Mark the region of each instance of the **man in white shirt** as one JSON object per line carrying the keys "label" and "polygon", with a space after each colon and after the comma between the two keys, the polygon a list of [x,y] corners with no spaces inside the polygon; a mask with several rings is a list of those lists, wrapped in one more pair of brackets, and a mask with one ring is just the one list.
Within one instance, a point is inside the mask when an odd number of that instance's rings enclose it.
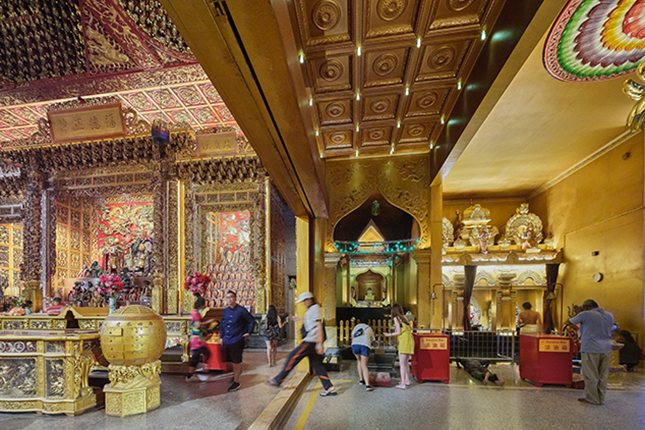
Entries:
{"label": "man in white shirt", "polygon": [[316,304],[314,296],[311,292],[303,292],[299,297],[296,303],[302,303],[308,308],[303,319],[293,316],[291,317],[293,321],[301,321],[303,324],[303,342],[291,352],[285,361],[285,365],[281,372],[275,377],[266,381],[266,384],[273,386],[279,386],[286,378],[292,369],[305,357],[309,358],[311,366],[319,377],[324,389],[320,394],[322,396],[328,396],[337,394],[334,387],[329,378],[322,362],[323,354],[323,348],[322,344],[324,339],[322,320],[320,312],[320,307]]}

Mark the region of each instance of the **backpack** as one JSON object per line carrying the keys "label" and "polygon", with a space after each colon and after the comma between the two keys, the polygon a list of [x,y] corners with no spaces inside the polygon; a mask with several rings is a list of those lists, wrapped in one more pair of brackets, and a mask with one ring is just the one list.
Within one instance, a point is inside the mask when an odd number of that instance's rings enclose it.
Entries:
{"label": "backpack", "polygon": [[[327,338],[324,319],[319,320],[321,321],[323,336],[323,341],[324,343],[327,339]],[[301,326],[301,336],[303,339],[307,336],[308,332],[306,331],[304,323]]]}

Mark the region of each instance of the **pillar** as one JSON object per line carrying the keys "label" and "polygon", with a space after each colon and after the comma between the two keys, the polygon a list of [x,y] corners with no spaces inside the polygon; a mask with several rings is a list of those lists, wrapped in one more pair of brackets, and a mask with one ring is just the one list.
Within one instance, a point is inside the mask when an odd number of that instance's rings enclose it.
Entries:
{"label": "pillar", "polygon": [[325,253],[324,284],[325,325],[327,333],[327,341],[325,346],[334,348],[337,347],[336,308],[338,302],[337,293],[338,289],[336,283],[338,278],[337,274],[337,270],[341,256],[340,253]]}
{"label": "pillar", "polygon": [[427,328],[430,324],[430,319],[431,315],[430,302],[431,279],[430,275],[431,251],[430,249],[418,249],[414,251],[414,257],[417,263],[417,313],[416,317],[418,322],[418,327]]}
{"label": "pillar", "polygon": [[[305,217],[296,217],[296,251],[297,265],[296,290],[294,300],[302,293],[307,291],[311,291],[311,286],[309,276],[310,271],[309,262],[309,245],[310,241],[309,230],[309,220]],[[303,304],[294,304],[294,309],[297,316],[303,318],[306,310]],[[298,364],[298,371],[305,372],[309,372],[309,363],[307,358]],[[297,329],[295,335],[296,343],[300,345],[301,339],[299,323],[295,325]]]}
{"label": "pillar", "polygon": [[43,244],[43,235],[41,222],[42,216],[42,204],[43,176],[32,165],[24,171],[26,186],[24,197],[24,204],[22,209],[23,229],[23,262],[21,266],[21,277],[24,287],[22,293],[26,300],[32,300],[35,312],[42,310],[43,302],[43,290],[41,286],[42,265],[41,252]]}
{"label": "pillar", "polygon": [[152,181],[153,215],[154,243],[153,241],[153,271],[152,308],[159,313],[164,313],[165,309],[164,303],[165,297],[165,293],[168,283],[168,278],[166,277],[167,263],[166,257],[167,217],[167,177],[168,167],[162,159],[159,145],[153,145],[153,170]]}
{"label": "pillar", "polygon": [[436,329],[442,327],[442,285],[443,281],[442,270],[443,244],[443,197],[442,184],[438,178],[438,184],[433,183],[430,189],[430,242],[431,246],[430,267],[430,295],[434,289],[437,299],[430,299],[431,314],[428,327]]}

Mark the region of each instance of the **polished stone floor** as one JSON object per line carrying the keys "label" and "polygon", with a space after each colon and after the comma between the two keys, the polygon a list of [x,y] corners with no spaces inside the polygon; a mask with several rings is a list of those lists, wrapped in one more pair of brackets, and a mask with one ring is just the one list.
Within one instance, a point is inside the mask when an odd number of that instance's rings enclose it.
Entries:
{"label": "polished stone floor", "polygon": [[[220,430],[237,429],[247,429],[256,419],[277,393],[274,388],[264,385],[264,381],[278,372],[278,367],[269,368],[267,364],[266,352],[259,350],[245,350],[243,373],[241,377],[241,387],[238,391],[231,393],[226,392],[232,381],[232,374],[213,378],[210,382],[191,381],[186,383],[182,375],[161,374],[161,407],[146,414],[120,418],[106,415],[104,409],[91,409],[76,417],[68,417],[64,415],[39,415],[35,413],[0,413],[0,430],[68,430],[101,429],[136,430],[151,429],[216,429]],[[290,349],[289,345],[279,348],[278,359],[283,359]]]}
{"label": "polished stone floor", "polygon": [[[604,406],[583,405],[577,401],[584,391],[555,386],[534,387],[531,383],[519,380],[518,367],[507,364],[492,365],[491,369],[505,377],[506,387],[485,386],[452,364],[450,384],[432,382],[413,385],[405,391],[394,388],[377,388],[371,393],[358,383],[355,361],[344,361],[341,372],[329,373],[340,394],[334,397],[319,397],[320,385],[316,378],[301,398],[285,427],[289,429],[403,429],[407,430],[435,428],[442,429],[645,429],[645,371],[610,375],[612,386],[623,388],[610,390]],[[266,354],[262,351],[247,350],[244,355],[245,371],[242,377],[242,389],[233,393],[226,392],[231,380],[229,375],[206,382],[185,383],[180,375],[162,375],[162,407],[143,415],[122,418],[106,416],[103,409],[92,409],[77,417],[40,415],[32,413],[0,414],[0,430],[118,429],[196,429],[211,428],[220,430],[247,429],[280,390],[264,385],[264,381],[280,369],[266,366]],[[291,347],[286,344],[278,354],[282,360]],[[392,386],[399,381],[395,377]]]}
{"label": "polished stone floor", "polygon": [[377,388],[369,393],[358,383],[355,362],[345,362],[342,372],[329,374],[340,394],[333,397],[319,397],[320,384],[316,378],[301,398],[285,428],[290,429],[322,429],[326,430],[345,429],[523,429],[645,429],[645,372],[610,374],[611,387],[623,389],[609,389],[604,406],[593,406],[580,403],[577,399],[584,396],[584,391],[557,386],[536,387],[529,382],[520,380],[517,366],[506,364],[491,365],[491,370],[501,375],[506,381],[505,387],[486,386],[452,364],[450,383],[436,382],[413,384],[406,391],[393,388],[399,379],[393,379],[391,388]]}

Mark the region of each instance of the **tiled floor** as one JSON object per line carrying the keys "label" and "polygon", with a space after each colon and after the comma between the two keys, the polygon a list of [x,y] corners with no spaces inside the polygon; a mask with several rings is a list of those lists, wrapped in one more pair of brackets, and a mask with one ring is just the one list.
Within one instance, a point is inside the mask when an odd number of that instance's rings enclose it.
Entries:
{"label": "tiled floor", "polygon": [[[317,379],[312,382],[296,407],[285,429],[407,429],[592,429],[645,429],[645,410],[642,406],[645,400],[645,372],[610,375],[610,383],[622,383],[624,390],[609,390],[604,406],[585,405],[576,400],[585,396],[583,391],[557,386],[534,387],[531,383],[519,380],[518,367],[507,364],[492,365],[491,370],[500,374],[507,380],[505,387],[484,386],[465,372],[452,365],[450,385],[439,382],[429,382],[413,385],[405,391],[394,388],[377,388],[370,393],[357,383],[357,373],[354,363],[345,361],[342,372],[329,374],[339,392],[337,396],[324,398],[319,396],[320,385]],[[393,379],[392,385],[398,384],[398,379]]]}
{"label": "tiled floor", "polygon": [[[556,386],[534,387],[531,383],[519,380],[518,369],[508,364],[491,365],[491,369],[506,378],[506,387],[485,386],[474,380],[464,371],[452,366],[450,384],[434,383],[413,384],[408,390],[402,391],[395,388],[377,388],[371,393],[358,383],[355,362],[344,360],[342,371],[329,373],[340,394],[326,399],[318,396],[320,390],[318,379],[314,380],[301,398],[285,428],[298,429],[435,429],[645,429],[645,372],[611,375],[610,381],[623,383],[624,390],[609,390],[605,406],[581,405],[576,399],[583,396],[583,391]],[[162,375],[162,407],[146,414],[123,418],[106,416],[103,410],[92,409],[77,417],[38,415],[34,413],[0,414],[0,430],[126,429],[207,429],[228,430],[248,428],[278,392],[277,388],[265,386],[263,382],[280,370],[266,366],[266,354],[262,351],[246,350],[245,355],[245,371],[242,377],[242,389],[229,394],[230,376],[205,383],[196,382],[185,383],[180,375]],[[278,357],[284,358],[290,347],[284,346]]]}

